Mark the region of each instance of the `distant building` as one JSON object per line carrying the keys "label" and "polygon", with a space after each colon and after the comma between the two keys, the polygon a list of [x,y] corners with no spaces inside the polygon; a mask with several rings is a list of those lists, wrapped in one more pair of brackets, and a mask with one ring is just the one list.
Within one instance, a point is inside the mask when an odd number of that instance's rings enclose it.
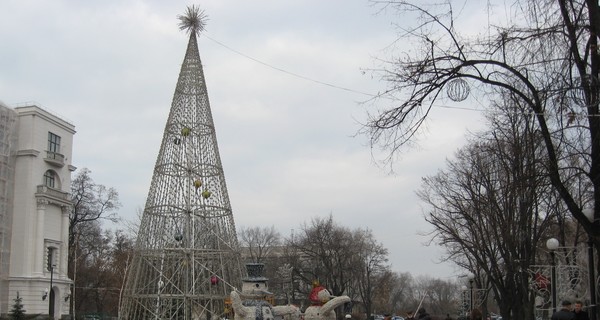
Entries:
{"label": "distant building", "polygon": [[75,129],[74,125],[33,104],[10,108],[0,103],[0,316],[5,315],[11,310],[18,292],[27,315],[39,314],[46,317],[50,313],[57,319],[69,314],[70,294],[71,281],[67,275],[69,213],[71,208],[70,196],[71,172],[76,169],[71,165],[73,140]]}

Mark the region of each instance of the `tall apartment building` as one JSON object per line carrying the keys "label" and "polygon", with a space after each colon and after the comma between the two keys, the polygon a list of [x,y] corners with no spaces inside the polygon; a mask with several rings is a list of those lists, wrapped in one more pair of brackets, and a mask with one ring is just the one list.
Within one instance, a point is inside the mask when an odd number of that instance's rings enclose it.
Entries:
{"label": "tall apartment building", "polygon": [[12,109],[0,103],[0,316],[9,313],[18,294],[28,315],[39,314],[46,317],[50,314],[57,320],[69,314],[70,294],[71,281],[67,275],[69,213],[71,208],[70,195],[71,173],[76,169],[71,165],[73,138],[75,131],[74,125],[33,104],[17,107]]}

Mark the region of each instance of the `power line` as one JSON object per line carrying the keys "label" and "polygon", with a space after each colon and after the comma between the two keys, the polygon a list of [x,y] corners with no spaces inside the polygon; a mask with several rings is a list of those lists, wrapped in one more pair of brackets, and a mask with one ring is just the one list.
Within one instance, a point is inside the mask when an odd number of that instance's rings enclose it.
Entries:
{"label": "power line", "polygon": [[371,97],[376,97],[379,95],[364,92],[353,89],[340,86],[326,82],[318,80],[305,76],[277,67],[263,61],[257,59],[241,52],[232,48],[221,42],[209,36],[205,32],[201,34],[210,40],[227,49],[239,55],[258,63],[275,70],[295,77],[315,83],[331,87],[337,89],[360,94],[365,95]]}
{"label": "power line", "polygon": [[[381,98],[385,95],[368,93],[361,91],[314,79],[270,64],[241,52],[217,40],[210,36],[205,31],[200,34],[204,36],[208,39],[228,50],[250,60],[272,69],[292,76],[301,79],[336,89],[364,95],[373,98]],[[479,112],[484,112],[484,110],[475,108],[441,105],[436,104],[431,107],[439,108],[461,110]],[[571,113],[567,116],[586,117],[596,117],[600,115],[588,115],[577,113]],[[534,112],[522,112],[523,115],[538,115]]]}

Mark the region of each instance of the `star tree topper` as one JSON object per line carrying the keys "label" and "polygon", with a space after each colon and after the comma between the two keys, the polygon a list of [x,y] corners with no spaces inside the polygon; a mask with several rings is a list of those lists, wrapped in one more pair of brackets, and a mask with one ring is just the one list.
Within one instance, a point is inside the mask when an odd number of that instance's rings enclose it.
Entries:
{"label": "star tree topper", "polygon": [[205,30],[206,22],[208,20],[204,10],[200,10],[198,6],[193,5],[187,7],[185,14],[177,16],[180,21],[179,26],[180,30],[184,31],[187,33],[194,33],[198,35]]}

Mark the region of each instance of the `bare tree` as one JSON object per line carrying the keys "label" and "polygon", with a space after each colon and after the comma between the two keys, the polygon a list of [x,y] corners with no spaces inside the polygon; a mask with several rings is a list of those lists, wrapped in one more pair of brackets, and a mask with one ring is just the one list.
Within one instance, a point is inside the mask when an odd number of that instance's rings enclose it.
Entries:
{"label": "bare tree", "polygon": [[459,295],[457,295],[459,288],[457,283],[427,276],[420,276],[415,281],[415,287],[419,288],[426,294],[425,299],[423,299],[423,305],[430,314],[441,316],[454,313],[459,302]]}
{"label": "bare tree", "polygon": [[242,228],[239,233],[240,245],[248,249],[249,254],[253,262],[260,263],[264,258],[269,256],[271,252],[281,245],[281,236],[279,232],[275,230],[274,226],[268,227],[257,227]]}
{"label": "bare tree", "polygon": [[456,160],[448,161],[448,167],[434,176],[425,178],[417,195],[432,208],[425,219],[434,227],[433,236],[436,241],[447,248],[448,258],[476,275],[476,282],[480,288],[486,288],[490,283],[503,315],[512,315],[521,319],[533,319],[534,296],[528,286],[532,276],[526,271],[537,262],[537,251],[547,236],[547,232],[561,209],[561,202],[551,185],[543,165],[546,161],[545,151],[540,145],[540,136],[533,126],[531,117],[523,116],[517,104],[503,106],[505,113],[495,113],[489,119],[492,128],[470,141],[469,145],[457,152]]}
{"label": "bare tree", "polygon": [[373,301],[373,313],[384,314],[394,314],[403,316],[410,312],[415,312],[419,304],[427,310],[431,315],[444,316],[448,313],[454,314],[460,298],[457,293],[460,292],[458,284],[453,281],[449,281],[437,278],[421,276],[415,278],[409,273],[399,273],[388,270],[378,275],[375,280],[376,286]]}
{"label": "bare tree", "polygon": [[[69,215],[69,240],[68,270],[69,278],[77,281],[77,277],[86,277],[87,268],[85,264],[86,254],[81,252],[87,252],[86,243],[93,245],[98,245],[103,242],[99,240],[101,231],[99,220],[106,219],[112,221],[117,221],[118,219],[116,210],[120,207],[118,197],[118,193],[112,188],[108,188],[94,182],[91,176],[91,171],[86,168],[82,168],[76,175],[71,184],[71,201],[73,205],[72,209]],[[70,300],[76,310],[81,300],[75,294],[75,299]]]}
{"label": "bare tree", "polygon": [[[475,36],[466,33],[472,30],[460,30],[451,1],[427,5],[420,1],[418,6],[410,1],[395,0],[391,1],[372,1],[419,17],[415,25],[403,26],[402,43],[416,44],[417,48],[388,63],[382,71],[383,78],[389,82],[391,88],[381,96],[396,98],[397,104],[373,115],[366,128],[374,144],[379,144],[391,151],[391,156],[411,141],[438,102],[465,100],[471,94],[484,103],[502,99],[508,93],[526,107],[525,113],[536,119],[536,129],[546,150],[544,165],[551,182],[570,213],[593,239],[596,248],[600,248],[600,120],[599,108],[600,96],[598,37],[600,30],[600,9],[598,1],[582,1],[518,0],[513,3],[495,2],[487,7],[505,11],[506,20],[489,22],[487,27],[477,26],[482,32]],[[572,188],[573,177],[586,180],[593,188],[589,198],[580,200]],[[596,219],[591,223],[581,211],[586,205],[594,206]],[[570,175],[563,174],[566,167],[572,171]],[[490,12],[482,16],[496,17]],[[574,156],[579,161],[569,162]]]}
{"label": "bare tree", "polygon": [[[367,229],[359,229],[353,232],[353,240],[355,251],[353,265],[355,266],[353,279],[356,281],[356,284],[361,301],[365,309],[366,314],[372,314],[374,296],[376,290],[382,290],[382,287],[377,287],[376,279],[389,270],[388,259],[388,250],[380,243],[376,240],[371,230]],[[390,287],[389,283],[386,287]]]}
{"label": "bare tree", "polygon": [[90,170],[86,168],[82,168],[73,180],[71,184],[71,198],[73,205],[72,210],[69,216],[69,248],[73,247],[78,226],[89,222],[104,219],[109,220],[114,222],[118,221],[117,210],[121,205],[118,196],[118,192],[113,188],[108,188],[104,185],[98,184],[92,179]]}
{"label": "bare tree", "polygon": [[127,266],[133,248],[134,240],[125,233],[119,230],[113,231],[103,231],[98,221],[90,221],[80,226],[83,235],[77,242],[75,258],[74,262],[77,272],[74,282],[73,302],[78,313],[100,313],[106,315],[117,316],[120,296]]}
{"label": "bare tree", "polygon": [[79,312],[106,312],[105,307],[106,296],[111,294],[111,284],[109,280],[109,270],[111,269],[110,244],[112,240],[112,236],[108,233],[103,232],[98,221],[92,221],[85,224],[80,225],[81,232],[85,235],[78,239],[76,257],[74,261],[77,272],[74,282],[75,290],[74,299],[75,309]]}
{"label": "bare tree", "polygon": [[371,281],[373,286],[370,299],[370,305],[365,305],[365,311],[367,315],[371,315],[376,314],[381,315],[394,313],[394,305],[391,303],[398,289],[402,285],[399,280],[398,274],[388,269],[376,275],[375,275]]}
{"label": "bare tree", "polygon": [[293,275],[305,284],[299,287],[302,294],[307,295],[312,281],[317,280],[335,295],[341,295],[345,293],[352,279],[353,269],[352,258],[355,253],[353,239],[350,230],[335,223],[331,215],[327,218],[313,218],[310,223],[302,225],[301,231],[292,238],[288,239],[288,260],[293,269]]}
{"label": "bare tree", "polygon": [[387,278],[389,279],[384,282],[393,286],[392,296],[388,300],[389,305],[397,315],[404,315],[414,310],[420,300],[415,295],[415,282],[413,277],[410,273],[406,272],[401,273],[393,272],[391,277],[382,277],[382,279]]}
{"label": "bare tree", "polygon": [[287,262],[293,269],[293,276],[297,284],[296,288],[300,296],[307,296],[313,282],[317,280],[335,295],[348,295],[352,300],[352,305],[345,305],[344,313],[360,311],[360,305],[368,315],[386,304],[390,296],[389,292],[396,288],[384,279],[390,272],[388,263],[388,250],[376,240],[371,230],[358,228],[352,229],[338,225],[330,214],[327,218],[315,218],[301,227],[300,232],[289,238],[286,255]]}

